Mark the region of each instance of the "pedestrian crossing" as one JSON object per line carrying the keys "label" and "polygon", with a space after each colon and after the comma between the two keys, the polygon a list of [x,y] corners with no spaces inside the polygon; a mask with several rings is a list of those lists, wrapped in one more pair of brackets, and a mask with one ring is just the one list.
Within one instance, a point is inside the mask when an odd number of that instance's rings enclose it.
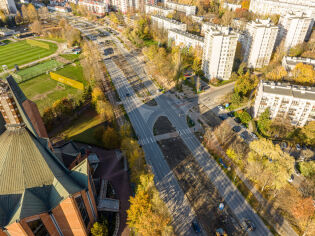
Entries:
{"label": "pedestrian crossing", "polygon": [[[145,145],[153,143],[157,141],[155,137],[153,136],[149,137],[146,137],[138,140],[138,143],[141,145]],[[185,136],[190,135],[192,134],[190,129],[188,128],[184,129],[181,129],[176,131],[173,133],[178,132],[176,133],[180,136]],[[158,140],[166,139],[171,138],[173,137],[167,134],[162,134],[162,135],[159,136],[163,136],[165,135],[165,139],[164,137],[159,138]]]}

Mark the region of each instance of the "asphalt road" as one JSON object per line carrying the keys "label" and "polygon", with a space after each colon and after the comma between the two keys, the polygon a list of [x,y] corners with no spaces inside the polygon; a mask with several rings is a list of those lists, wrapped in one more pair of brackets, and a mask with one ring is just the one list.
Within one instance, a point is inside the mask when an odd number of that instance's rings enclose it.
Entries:
{"label": "asphalt road", "polygon": [[[175,177],[167,164],[159,147],[155,140],[152,130],[148,128],[144,119],[139,111],[139,109],[143,104],[136,95],[122,72],[110,58],[104,61],[114,84],[132,124],[139,139],[151,140],[143,146],[147,162],[152,169],[155,176],[155,181],[162,198],[166,203],[172,214],[174,228],[177,235],[194,235],[191,225],[191,221],[196,217],[187,199],[183,193]],[[256,230],[248,233],[251,235],[271,235],[271,233],[234,185],[221,169],[219,165],[215,162],[193,134],[188,128],[185,117],[178,117],[181,112],[166,95],[158,94],[155,100],[177,130],[187,130],[180,134],[186,145],[194,155],[199,164],[215,186],[223,198],[240,222],[249,219],[256,225]],[[127,59],[135,71],[143,81],[152,95],[157,94],[157,88],[151,80],[145,75],[142,67],[133,56],[124,53]]]}
{"label": "asphalt road", "polygon": [[[160,93],[155,99],[161,109],[166,115],[176,129],[177,130],[186,130],[180,134],[183,140],[186,145],[194,155],[199,164],[215,186],[223,198],[240,222],[241,222],[247,219],[251,220],[256,226],[256,230],[253,232],[249,232],[250,235],[255,235],[259,236],[264,235],[272,235],[263,222],[247,202],[242,195],[222,170],[221,168],[200,143],[193,133],[189,129],[186,120],[184,116],[179,117],[178,114],[182,113],[182,112],[171,99]],[[141,64],[136,62],[137,59],[129,54],[125,57],[133,67],[134,70],[144,82],[148,89],[152,95],[156,94],[157,88],[153,82],[148,82],[147,76],[143,77],[143,68],[141,68]],[[232,89],[229,85],[226,89]],[[149,134],[152,135],[152,131],[149,130]],[[122,49],[126,55],[128,53]],[[121,45],[117,41],[116,44]]]}

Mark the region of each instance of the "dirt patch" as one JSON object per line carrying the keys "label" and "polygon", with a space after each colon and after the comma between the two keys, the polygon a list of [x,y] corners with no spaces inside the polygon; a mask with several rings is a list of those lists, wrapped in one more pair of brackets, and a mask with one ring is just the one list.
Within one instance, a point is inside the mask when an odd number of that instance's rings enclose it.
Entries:
{"label": "dirt patch", "polygon": [[180,185],[197,215],[198,220],[208,235],[214,235],[217,228],[222,228],[226,231],[228,235],[242,235],[239,228],[231,210],[226,205],[224,210],[222,211],[218,209],[219,204],[223,201],[216,189],[202,170],[189,150],[180,137],[164,140],[158,142],[169,165],[178,180]]}
{"label": "dirt patch", "polygon": [[169,133],[177,131],[176,130],[168,119],[168,118],[164,116],[160,116],[155,123],[153,128],[154,134],[155,135],[159,135]]}
{"label": "dirt patch", "polygon": [[43,99],[47,97],[47,95],[48,95],[56,91],[60,90],[64,90],[66,88],[63,86],[58,84],[54,89],[41,94],[38,94],[31,98],[32,101],[35,101]]}

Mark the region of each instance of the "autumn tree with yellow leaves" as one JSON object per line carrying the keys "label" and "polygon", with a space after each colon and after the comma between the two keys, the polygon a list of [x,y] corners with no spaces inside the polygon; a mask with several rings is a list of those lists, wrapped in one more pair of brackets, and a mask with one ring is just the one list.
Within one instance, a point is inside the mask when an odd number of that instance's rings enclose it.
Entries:
{"label": "autumn tree with yellow leaves", "polygon": [[138,234],[144,236],[174,235],[173,232],[171,225],[170,227],[171,219],[168,210],[164,203],[161,199],[157,190],[154,184],[153,175],[149,174],[144,174],[140,176],[140,183],[137,188],[135,197],[130,197],[130,207],[127,211],[127,222],[128,226],[132,229]]}
{"label": "autumn tree with yellow leaves", "polygon": [[298,63],[292,71],[293,78],[295,82],[302,84],[313,85],[315,82],[315,72],[313,68],[313,66],[301,63]]}

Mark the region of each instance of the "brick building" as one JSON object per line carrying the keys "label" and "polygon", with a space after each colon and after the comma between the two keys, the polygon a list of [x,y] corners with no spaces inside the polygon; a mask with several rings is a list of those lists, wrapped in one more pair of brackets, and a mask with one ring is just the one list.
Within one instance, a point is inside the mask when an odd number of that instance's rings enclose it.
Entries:
{"label": "brick building", "polygon": [[91,168],[87,158],[81,155],[77,156],[72,164],[67,168],[61,159],[56,156],[50,144],[47,134],[36,105],[26,98],[12,77],[8,77],[6,82],[0,81],[0,179],[0,236],[30,236],[39,235],[62,236],[74,235],[81,236],[89,235],[90,228],[97,219],[96,197],[94,185],[90,174]]}

